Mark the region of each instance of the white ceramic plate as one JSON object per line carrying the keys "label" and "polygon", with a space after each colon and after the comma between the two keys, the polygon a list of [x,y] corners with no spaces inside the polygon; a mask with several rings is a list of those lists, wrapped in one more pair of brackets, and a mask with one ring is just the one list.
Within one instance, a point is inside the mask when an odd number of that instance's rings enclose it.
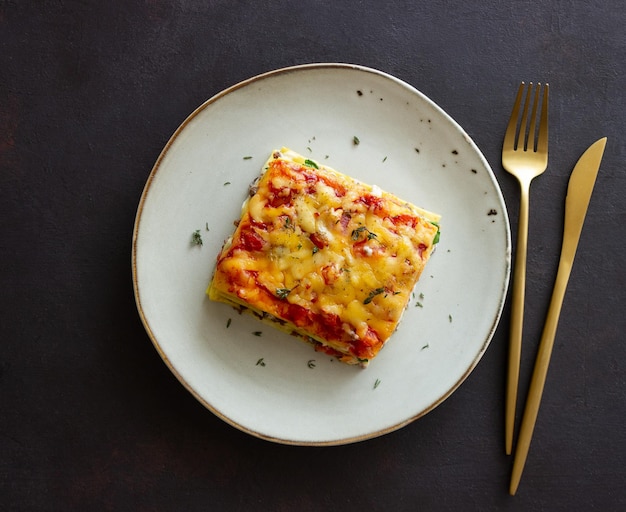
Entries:
{"label": "white ceramic plate", "polygon": [[[288,444],[329,445],[365,440],[399,428],[436,407],[460,385],[482,357],[496,328],[504,304],[510,269],[510,235],[508,218],[501,192],[489,165],[467,134],[439,107],[407,83],[377,70],[346,64],[315,64],[277,70],[239,83],[206,101],[183,122],[161,153],[149,177],[138,208],[133,239],[133,277],[138,310],[148,334],[166,364],[187,389],[212,412],[239,429],[265,439]],[[367,183],[375,184],[417,205],[442,214],[441,242],[423,274],[397,332],[366,370],[347,366],[247,315],[240,315],[227,305],[210,302],[204,295],[222,242],[231,233],[250,184],[273,149],[286,146]],[[195,230],[200,230],[203,246],[189,243]]]}

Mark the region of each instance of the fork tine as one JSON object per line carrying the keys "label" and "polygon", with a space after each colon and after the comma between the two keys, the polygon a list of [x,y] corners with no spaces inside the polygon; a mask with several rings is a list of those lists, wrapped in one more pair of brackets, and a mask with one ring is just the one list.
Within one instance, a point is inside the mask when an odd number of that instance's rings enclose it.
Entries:
{"label": "fork tine", "polygon": [[510,118],[509,123],[506,130],[504,139],[503,146],[506,147],[514,148],[515,144],[515,138],[517,131],[517,122],[519,114],[524,86],[526,84],[522,81],[519,86],[516,98],[511,114]]}
{"label": "fork tine", "polygon": [[532,92],[533,88],[533,83],[530,81],[527,91],[523,111],[522,118],[520,123],[519,132],[517,143],[515,149],[517,150],[521,149],[525,151],[527,148],[528,141],[527,134],[527,126],[529,107]]}
{"label": "fork tine", "polygon": [[539,101],[539,97],[541,90],[541,83],[537,83],[535,91],[531,116],[528,133],[528,137],[526,147],[525,149],[532,151],[536,151],[536,137],[535,139],[537,115]]}
{"label": "fork tine", "polygon": [[543,90],[543,97],[539,130],[537,142],[537,151],[543,152],[547,153],[548,149],[548,111],[549,89],[549,84],[545,82]]}

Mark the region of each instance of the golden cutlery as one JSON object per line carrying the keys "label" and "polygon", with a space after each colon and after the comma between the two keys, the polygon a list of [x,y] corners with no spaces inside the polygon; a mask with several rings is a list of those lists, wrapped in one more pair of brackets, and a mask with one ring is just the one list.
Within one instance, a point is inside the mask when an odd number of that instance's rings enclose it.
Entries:
{"label": "golden cutlery", "polygon": [[565,221],[561,255],[553,292],[535,364],[517,443],[510,486],[510,495],[516,493],[527,456],[535,424],[544,387],[562,304],[587,210],[606,143],[606,136],[592,144],[579,159],[570,177],[565,206]]}
{"label": "golden cutlery", "polygon": [[[512,450],[520,362],[525,290],[528,228],[529,194],[531,181],[546,170],[548,159],[548,110],[549,84],[543,86],[543,102],[540,97],[541,83],[534,88],[532,82],[528,85],[523,109],[521,108],[525,84],[521,82],[504,138],[502,154],[502,164],[505,170],[516,177],[520,186],[520,206],[512,292],[510,335],[505,412],[505,443],[506,453],[510,454]],[[540,120],[537,128],[538,104],[541,103]],[[532,103],[532,109],[529,122],[529,111]]]}

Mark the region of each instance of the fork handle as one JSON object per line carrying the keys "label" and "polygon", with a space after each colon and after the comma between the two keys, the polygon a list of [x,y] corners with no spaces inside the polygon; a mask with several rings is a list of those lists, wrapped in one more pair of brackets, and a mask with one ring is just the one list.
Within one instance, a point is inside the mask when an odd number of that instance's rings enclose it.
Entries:
{"label": "fork handle", "polygon": [[555,284],[538,351],[521,424],[513,465],[509,492],[512,496],[516,493],[527,457],[534,429],[545,384],[559,319],[564,297],[572,267],[572,261],[561,259],[557,273]]}
{"label": "fork handle", "polygon": [[512,449],[520,365],[525,292],[529,205],[529,193],[530,183],[520,181],[520,205],[515,259],[511,302],[512,306],[510,324],[509,350],[505,410],[505,442],[506,454],[511,454]]}

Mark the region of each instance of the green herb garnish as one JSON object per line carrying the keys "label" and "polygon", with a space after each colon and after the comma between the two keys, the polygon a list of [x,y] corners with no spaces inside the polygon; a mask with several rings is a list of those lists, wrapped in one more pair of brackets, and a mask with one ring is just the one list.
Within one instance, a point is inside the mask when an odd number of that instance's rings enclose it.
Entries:
{"label": "green herb garnish", "polygon": [[374,297],[385,292],[385,288],[381,287],[374,290],[369,293],[368,297],[364,300],[363,304],[368,304],[372,301]]}
{"label": "green herb garnish", "polygon": [[351,234],[351,238],[356,241],[358,241],[360,237],[360,234],[365,231],[367,232],[367,239],[370,240],[378,237],[377,236],[377,235],[369,230],[368,228],[364,226],[360,226],[352,231]]}
{"label": "green herb garnish", "polygon": [[197,245],[201,246],[203,245],[203,241],[200,233],[200,229],[194,231],[192,235],[191,242],[193,245]]}
{"label": "green herb garnish", "polygon": [[309,360],[307,363],[308,368],[312,369],[316,367],[315,360]]}
{"label": "green herb garnish", "polygon": [[360,141],[358,137],[357,136],[353,136],[353,144],[355,145],[359,145],[360,143]]}
{"label": "green herb garnish", "polygon": [[291,289],[283,288],[278,288],[275,293],[278,298],[282,300],[282,299],[286,299],[286,298],[289,294],[291,291]]}
{"label": "green herb garnish", "polygon": [[232,322],[232,319],[230,318],[229,317],[226,324],[226,328],[229,328]]}
{"label": "green herb garnish", "polygon": [[246,160],[252,159],[252,156],[244,156],[243,159]]}
{"label": "green herb garnish", "polygon": [[264,358],[260,358],[256,363],[256,366],[262,366],[262,367],[266,366],[266,363],[264,362]]}
{"label": "green herb garnish", "polygon": [[319,167],[315,161],[309,159],[305,159],[304,164],[309,167],[312,167],[316,169],[319,169]]}
{"label": "green herb garnish", "polygon": [[356,241],[357,240],[359,239],[360,234],[362,231],[367,229],[366,227],[362,226],[356,229],[351,232],[351,238]]}
{"label": "green herb garnish", "polygon": [[430,220],[431,224],[432,224],[437,227],[437,232],[433,241],[433,245],[438,243],[440,239],[440,232],[439,223],[431,221]]}
{"label": "green herb garnish", "polygon": [[262,331],[254,331],[252,334],[258,337],[262,336]]}
{"label": "green herb garnish", "polygon": [[376,379],[375,383],[374,384],[373,389],[375,389],[380,385],[381,381],[380,379]]}

